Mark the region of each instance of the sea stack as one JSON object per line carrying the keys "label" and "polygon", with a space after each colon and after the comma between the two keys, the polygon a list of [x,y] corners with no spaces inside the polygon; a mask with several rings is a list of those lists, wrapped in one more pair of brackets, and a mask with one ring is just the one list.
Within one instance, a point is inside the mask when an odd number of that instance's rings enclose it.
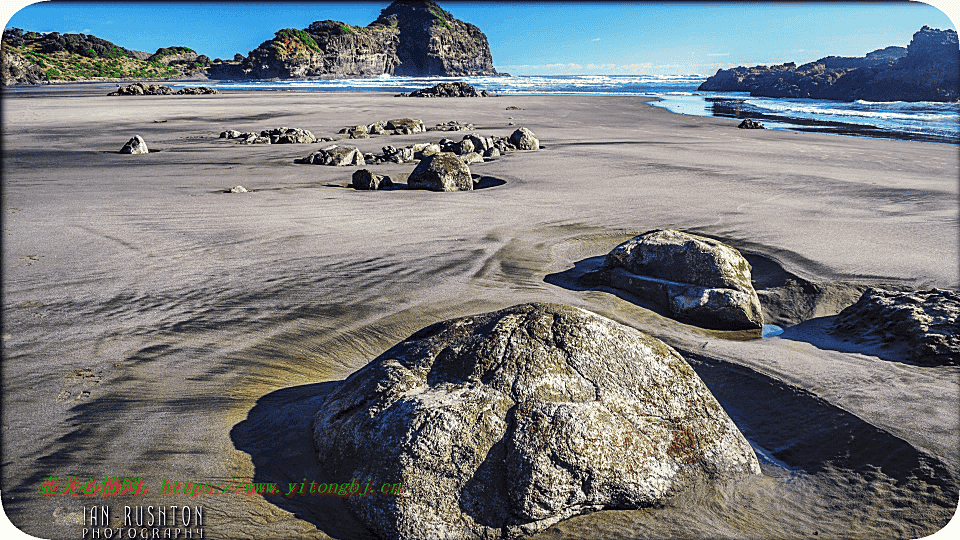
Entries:
{"label": "sea stack", "polygon": [[461,21],[432,1],[396,1],[382,11],[378,19],[364,27],[328,20],[314,22],[305,29],[281,29],[272,40],[263,43],[242,61],[240,68],[244,77],[258,79],[281,78],[348,78],[375,77],[385,74],[403,76],[466,76],[497,75],[486,36],[474,25]]}

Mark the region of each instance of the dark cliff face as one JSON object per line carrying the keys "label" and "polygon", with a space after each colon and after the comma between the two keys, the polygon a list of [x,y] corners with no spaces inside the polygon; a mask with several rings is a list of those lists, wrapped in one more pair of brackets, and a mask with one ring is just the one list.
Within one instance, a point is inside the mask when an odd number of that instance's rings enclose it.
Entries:
{"label": "dark cliff face", "polygon": [[[458,20],[432,2],[409,2],[397,1],[382,11],[379,18],[366,27],[356,27],[336,21],[317,21],[304,30],[285,29],[250,53],[239,67],[239,72],[224,72],[225,79],[240,76],[257,79],[374,77],[384,74],[412,76],[458,76],[496,75],[487,39],[477,27]],[[210,76],[219,76],[213,71]]]}
{"label": "dark cliff face", "polygon": [[798,67],[792,63],[774,66],[741,67],[719,71],[700,86],[698,90],[749,92],[752,97],[795,97],[851,101],[860,99],[870,101],[956,101],[960,92],[958,74],[960,63],[960,51],[956,32],[952,30],[936,30],[925,26],[915,34],[908,48],[890,47],[869,53],[863,58],[827,57]]}

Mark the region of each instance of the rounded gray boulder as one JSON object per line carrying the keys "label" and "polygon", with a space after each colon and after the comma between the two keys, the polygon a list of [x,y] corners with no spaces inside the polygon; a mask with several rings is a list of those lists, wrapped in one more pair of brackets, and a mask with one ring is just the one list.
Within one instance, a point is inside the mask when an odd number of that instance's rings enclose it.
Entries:
{"label": "rounded gray boulder", "polygon": [[407,181],[410,188],[415,189],[424,189],[432,191],[461,191],[473,189],[473,182],[470,170],[467,164],[453,153],[441,152],[424,157],[409,176]]}
{"label": "rounded gray boulder", "polygon": [[716,240],[668,229],[650,231],[629,240],[616,247],[607,255],[601,268],[594,276],[599,282],[654,302],[666,309],[671,317],[707,328],[723,330],[747,330],[760,329],[763,325],[761,307],[758,296],[752,285],[750,265],[737,250]]}
{"label": "rounded gray boulder", "polygon": [[575,307],[551,304],[523,304],[495,312],[436,323],[417,332],[370,362],[325,396],[313,425],[315,445],[330,477],[377,486],[403,484],[402,494],[347,497],[344,501],[365,525],[382,538],[414,539],[507,538],[536,532],[570,516],[606,508],[636,508],[659,504],[694,478],[715,479],[761,472],[753,449],[686,361],[668,345],[637,330]]}

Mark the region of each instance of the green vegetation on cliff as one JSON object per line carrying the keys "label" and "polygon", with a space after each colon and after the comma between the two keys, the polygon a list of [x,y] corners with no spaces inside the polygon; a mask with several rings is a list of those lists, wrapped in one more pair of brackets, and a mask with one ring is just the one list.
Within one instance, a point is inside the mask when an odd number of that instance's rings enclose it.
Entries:
{"label": "green vegetation on cliff", "polygon": [[[141,60],[134,53],[105,40],[82,34],[42,34],[11,28],[4,31],[2,43],[3,55],[3,85],[19,82],[17,75],[34,67],[42,71],[41,81],[72,81],[98,79],[162,78],[182,75],[180,71],[155,60]],[[14,59],[24,64],[19,66],[14,65]]]}

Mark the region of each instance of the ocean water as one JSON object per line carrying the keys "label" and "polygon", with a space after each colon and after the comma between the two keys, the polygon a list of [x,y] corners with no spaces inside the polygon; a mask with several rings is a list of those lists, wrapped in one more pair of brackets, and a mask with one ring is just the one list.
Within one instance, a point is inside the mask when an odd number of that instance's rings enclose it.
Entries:
{"label": "ocean water", "polygon": [[466,77],[460,78],[424,77],[420,78],[383,76],[372,79],[303,80],[289,81],[210,81],[202,84],[224,90],[318,91],[323,92],[409,92],[444,82],[462,80],[481,90],[496,94],[632,95],[658,97],[656,105],[676,113],[701,116],[759,119],[769,129],[821,132],[844,135],[918,140],[954,144],[960,144],[960,104],[929,102],[841,102],[828,100],[750,97],[747,93],[700,92],[695,89],[707,78],[700,75],[579,75],[563,76]]}

